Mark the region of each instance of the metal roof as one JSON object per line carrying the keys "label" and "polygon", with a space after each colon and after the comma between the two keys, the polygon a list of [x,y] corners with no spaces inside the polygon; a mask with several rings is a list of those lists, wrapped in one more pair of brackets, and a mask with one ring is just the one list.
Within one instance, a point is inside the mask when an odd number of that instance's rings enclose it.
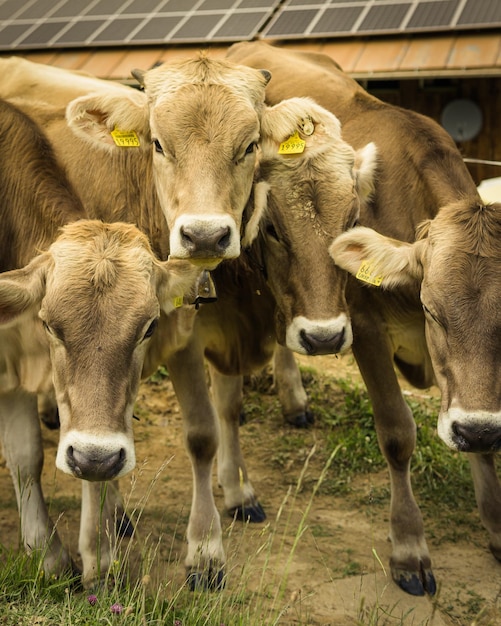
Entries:
{"label": "metal roof", "polygon": [[378,78],[483,75],[501,76],[501,0],[129,0],[0,0],[0,54],[18,54],[57,66],[87,71],[98,76],[122,80],[130,78],[130,70],[135,67],[147,68],[158,62],[181,56],[192,56],[194,49],[209,48],[212,56],[222,55],[233,41],[261,39],[280,45],[323,52],[331,56],[352,76],[363,79]]}

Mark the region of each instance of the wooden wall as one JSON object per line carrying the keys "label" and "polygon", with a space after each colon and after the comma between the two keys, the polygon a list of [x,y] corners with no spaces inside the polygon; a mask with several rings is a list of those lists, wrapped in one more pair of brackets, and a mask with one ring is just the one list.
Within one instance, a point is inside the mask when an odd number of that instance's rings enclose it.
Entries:
{"label": "wooden wall", "polygon": [[[369,81],[362,83],[366,89],[384,101],[417,111],[431,117],[440,123],[441,112],[450,101],[460,98],[469,98],[481,108],[483,116],[483,126],[479,134],[474,140],[457,143],[459,149],[464,157],[501,162],[501,78],[454,78],[452,79],[440,79],[385,81]],[[501,166],[467,164],[476,184],[485,178],[501,177]]]}

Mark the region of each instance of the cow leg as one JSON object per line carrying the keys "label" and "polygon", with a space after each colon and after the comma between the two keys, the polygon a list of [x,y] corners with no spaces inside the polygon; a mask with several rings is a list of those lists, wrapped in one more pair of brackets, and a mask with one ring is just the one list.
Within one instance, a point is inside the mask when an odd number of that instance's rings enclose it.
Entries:
{"label": "cow leg", "polygon": [[497,560],[501,561],[501,488],[497,474],[495,464],[495,458],[493,454],[469,454],[477,504],[482,522],[490,536],[490,549]]}
{"label": "cow leg", "polygon": [[314,420],[313,415],[308,409],[307,395],[304,389],[299,368],[293,352],[287,348],[277,344],[275,349],[273,366],[274,382],[282,409],[284,417],[286,422],[298,428],[307,428],[313,424]]}
{"label": "cow leg", "polygon": [[[368,390],[374,412],[375,424],[379,445],[388,465],[391,485],[390,524],[390,539],[392,543],[392,553],[390,564],[393,579],[403,590],[413,595],[435,594],[436,584],[431,568],[431,561],[424,534],[424,526],[421,513],[413,495],[410,477],[410,460],[414,450],[416,441],[416,427],[411,410],[405,402],[398,383],[390,356],[391,352],[384,334],[375,324],[370,331],[364,333],[354,327],[354,336],[353,351]],[[363,322],[371,325],[368,319]]]}
{"label": "cow leg", "polygon": [[39,552],[43,560],[44,571],[48,575],[58,575],[72,571],[71,559],[63,547],[53,524],[49,517],[41,486],[41,475],[43,464],[43,448],[36,396],[22,391],[16,391],[0,395],[0,436],[2,440],[4,457],[13,479],[21,523],[21,533],[24,546],[28,553]]}
{"label": "cow leg", "polygon": [[239,417],[241,412],[243,396],[243,378],[239,376],[227,376],[220,373],[213,366],[209,366],[212,390],[212,395],[219,418],[220,432],[220,442],[218,450],[218,481],[224,491],[225,505],[231,517],[244,521],[255,522],[263,522],[266,518],[265,512],[255,496],[253,488],[249,479],[240,446],[239,433]]}
{"label": "cow leg", "polygon": [[79,552],[82,559],[83,569],[82,580],[83,586],[87,589],[99,584],[105,579],[112,561],[116,543],[116,533],[117,525],[123,514],[123,503],[118,487],[118,481],[102,482],[93,482],[82,480],[82,504],[79,540]]}
{"label": "cow leg", "polygon": [[187,532],[188,548],[186,560],[187,580],[191,589],[204,588],[219,589],[223,587],[225,555],[223,546],[220,517],[215,504],[212,487],[212,468],[218,445],[218,426],[215,410],[210,399],[203,353],[194,336],[186,348],[168,357],[167,366],[182,412],[185,444],[192,465],[193,481],[193,491],[192,504]]}

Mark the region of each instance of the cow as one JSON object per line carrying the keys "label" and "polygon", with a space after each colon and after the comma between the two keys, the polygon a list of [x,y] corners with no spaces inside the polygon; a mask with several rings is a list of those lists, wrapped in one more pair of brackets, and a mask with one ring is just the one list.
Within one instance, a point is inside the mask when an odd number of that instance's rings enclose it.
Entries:
{"label": "cow", "polygon": [[[297,179],[296,192],[305,195],[317,193],[320,202],[328,203],[331,196],[346,207],[351,225],[358,211],[357,171],[364,172],[365,153],[356,154],[340,137],[338,119],[308,99],[292,99],[275,107],[258,107],[260,123],[257,138],[251,131],[248,116],[242,115],[242,96],[230,111],[220,93],[226,94],[233,80],[239,90],[260,83],[264,102],[264,84],[270,75],[233,65],[219,64],[204,58],[198,60],[199,77],[194,80],[189,72],[181,79],[181,67],[193,71],[194,64],[157,68],[139,76],[146,92],[116,94],[121,88],[114,85],[108,93],[106,81],[96,81],[89,94],[89,77],[85,77],[79,94],[78,75],[71,74],[58,100],[58,75],[63,83],[66,72],[51,70],[47,76],[52,88],[48,90],[43,66],[22,61],[18,66],[26,87],[18,97],[8,80],[0,82],[0,91],[34,117],[45,131],[90,217],[101,218],[102,205],[107,207],[107,219],[131,221],[147,234],[158,257],[190,258],[198,267],[214,267],[221,261],[228,263],[235,282],[216,279],[221,302],[216,323],[208,307],[201,307],[195,319],[201,318],[183,349],[157,339],[150,349],[144,371],[153,362],[166,364],[182,409],[186,447],[193,466],[194,494],[187,532],[188,548],[185,562],[190,586],[220,587],[223,581],[225,559],[219,514],[214,504],[210,476],[219,441],[216,409],[221,410],[219,399],[213,405],[206,382],[204,354],[221,365],[228,343],[214,350],[215,337],[211,327],[224,334],[227,319],[234,322],[240,296],[235,291],[236,284],[241,294],[249,293],[252,304],[245,323],[251,327],[259,321],[256,364],[268,360],[275,344],[273,313],[275,307],[258,262],[261,244],[257,242],[243,265],[200,248],[190,224],[182,217],[191,211],[212,211],[219,184],[228,178],[216,162],[222,156],[231,174],[255,161],[256,149],[252,138],[259,140],[260,151],[276,153],[280,144],[297,132],[302,136],[301,142],[309,146],[304,155],[283,155],[274,165],[282,164],[284,177]],[[329,307],[315,308],[316,299],[302,297],[303,313],[293,313],[300,322],[294,331],[295,340],[337,351],[348,347],[352,339],[345,312],[332,316]],[[261,159],[261,166],[253,172],[254,190],[242,213],[239,228],[244,245],[249,247],[259,233],[260,217],[268,201],[288,190],[287,179],[273,192],[271,160]],[[243,518],[262,519],[264,515],[248,480],[239,448],[235,448],[243,481],[225,469],[224,459],[217,468],[228,508],[237,510]],[[153,108],[151,145],[138,152],[136,147],[119,148],[110,141],[108,131],[118,125],[127,130],[143,128],[137,119],[126,122],[119,115],[130,108],[136,117],[138,108],[129,104],[136,99],[144,105],[145,93],[149,109]],[[233,409],[228,418],[221,417],[221,433],[233,432]],[[229,339],[235,355],[242,340],[242,325]],[[245,372],[253,365],[246,358],[236,363],[232,374]],[[213,395],[218,381],[239,379],[224,375],[219,376],[213,371]],[[324,237],[321,220],[313,220],[313,228]],[[223,145],[226,132],[239,149]],[[38,85],[44,85],[48,95],[40,99]],[[161,79],[166,81],[166,94],[160,97]],[[332,182],[320,174],[327,165]],[[305,404],[305,397],[300,394],[292,401]],[[174,179],[160,177],[164,167]],[[298,205],[296,216],[301,221],[304,212]],[[232,404],[225,388],[223,403]],[[291,303],[286,300],[285,314],[290,315]],[[158,119],[165,125],[162,133],[157,129]],[[93,164],[92,176],[87,176],[89,162]],[[221,239],[230,239],[231,231],[225,231]],[[169,225],[179,234],[174,241]],[[284,362],[290,361],[289,352],[284,351]],[[251,266],[253,279],[246,278]],[[84,561],[84,580],[88,569]]]}
{"label": "cow", "polygon": [[[2,224],[0,254],[0,428],[4,457],[13,479],[20,516],[22,540],[27,551],[41,553],[46,574],[59,574],[72,569],[72,562],[49,517],[41,486],[43,455],[37,396],[56,393],[61,429],[56,461],[57,468],[83,478],[84,505],[82,515],[82,528],[95,524],[99,516],[99,493],[95,481],[113,480],[131,471],[135,464],[132,424],[133,409],[147,351],[160,317],[172,316],[179,297],[191,299],[201,270],[186,260],[157,260],[146,236],[133,225],[90,220],[55,157],[45,136],[31,119],[6,101],[0,101],[0,188],[0,218]],[[92,579],[98,570],[94,545],[86,577]],[[101,519],[104,526],[113,522],[114,510],[107,510]],[[91,547],[80,541],[80,550],[85,557]],[[104,558],[111,558],[103,544]]]}
{"label": "cow", "polygon": [[[290,97],[310,96],[340,119],[343,139],[357,149],[369,141],[376,143],[378,154],[375,188],[370,200],[362,205],[358,223],[392,239],[390,243],[360,228],[339,237],[330,249],[336,263],[356,274],[365,260],[360,276],[389,283],[388,257],[392,257],[394,290],[370,289],[350,274],[345,288],[353,334],[352,349],[372,402],[379,444],[388,464],[392,488],[390,526],[392,549],[390,563],[393,580],[405,591],[414,595],[435,594],[436,583],[424,534],[422,516],[411,489],[410,462],[416,439],[416,427],[410,409],[403,399],[394,366],[416,387],[429,387],[437,379],[444,398],[438,432],[455,449],[477,453],[471,456],[476,495],[483,522],[489,532],[492,552],[499,560],[501,537],[499,526],[501,495],[494,469],[492,452],[498,445],[498,391],[495,380],[497,329],[493,290],[484,283],[483,268],[491,277],[497,262],[491,241],[483,231],[496,232],[496,206],[486,208],[452,138],[430,118],[380,101],[348,76],[328,55],[283,49],[258,42],[236,44],[229,50],[228,59],[251,67],[266,66],[273,76],[266,89],[266,101],[270,106]],[[453,279],[448,268],[436,269],[446,257],[440,243],[447,226],[458,231],[458,238],[471,232],[469,254],[446,247],[457,276]],[[430,224],[428,236],[416,241],[420,223]],[[371,267],[372,252],[380,260],[381,272]],[[468,348],[458,334],[460,328],[469,335]],[[464,383],[466,395],[475,387],[467,401],[457,388]],[[276,230],[278,243],[287,247],[287,239]],[[490,251],[485,262],[477,252],[485,249]],[[336,296],[339,283],[330,285]],[[330,273],[327,267],[316,271]]]}

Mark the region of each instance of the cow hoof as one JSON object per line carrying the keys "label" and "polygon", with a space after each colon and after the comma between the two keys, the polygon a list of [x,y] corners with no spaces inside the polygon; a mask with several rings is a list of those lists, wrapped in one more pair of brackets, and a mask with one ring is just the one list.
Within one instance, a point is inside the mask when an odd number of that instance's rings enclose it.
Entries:
{"label": "cow hoof", "polygon": [[134,527],[128,515],[124,512],[121,517],[116,519],[116,537],[123,538],[132,537],[134,533]]}
{"label": "cow hoof", "polygon": [[208,572],[188,571],[186,581],[190,591],[220,591],[224,589],[226,581],[224,571],[224,569],[215,569],[210,565]]}
{"label": "cow hoof", "polygon": [[432,596],[436,594],[436,582],[433,573],[430,569],[424,569],[420,572],[414,572],[412,573],[401,570],[396,570],[392,571],[392,575],[395,582],[402,590],[411,595],[418,596],[424,596],[426,593]]}
{"label": "cow hoof", "polygon": [[254,523],[260,523],[266,521],[266,514],[260,503],[256,501],[255,504],[238,506],[228,509],[229,516],[239,521]]}
{"label": "cow hoof", "polygon": [[308,428],[314,424],[315,419],[313,413],[307,410],[302,413],[294,415],[285,415],[285,422],[297,428],[303,429]]}

